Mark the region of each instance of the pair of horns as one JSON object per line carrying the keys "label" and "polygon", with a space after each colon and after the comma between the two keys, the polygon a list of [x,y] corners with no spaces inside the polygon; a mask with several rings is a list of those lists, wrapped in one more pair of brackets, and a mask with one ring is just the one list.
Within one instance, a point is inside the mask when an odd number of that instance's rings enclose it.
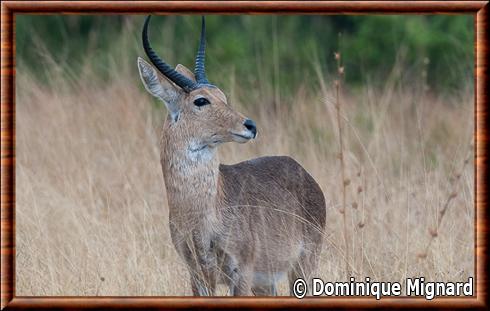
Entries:
{"label": "pair of horns", "polygon": [[153,65],[165,76],[188,93],[204,84],[209,84],[205,71],[205,49],[206,45],[205,38],[205,20],[202,16],[202,24],[199,48],[196,56],[194,74],[195,74],[196,82],[195,82],[181,74],[174,69],[159,57],[150,46],[148,35],[148,27],[151,16],[148,16],[145,21],[142,33],[143,46],[146,53]]}

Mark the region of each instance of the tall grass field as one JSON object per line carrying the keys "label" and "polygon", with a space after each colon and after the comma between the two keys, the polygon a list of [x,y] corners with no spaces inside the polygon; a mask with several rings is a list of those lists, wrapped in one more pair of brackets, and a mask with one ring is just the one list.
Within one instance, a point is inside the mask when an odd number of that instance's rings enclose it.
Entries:
{"label": "tall grass field", "polygon": [[[232,107],[256,121],[259,133],[257,139],[246,144],[225,144],[219,152],[222,163],[230,164],[265,155],[289,155],[298,161],[319,182],[327,201],[327,223],[317,277],[327,281],[348,281],[350,277],[404,283],[406,278],[423,276],[427,281],[466,281],[474,275],[474,166],[473,162],[474,102],[472,72],[462,74],[448,92],[433,88],[426,72],[432,60],[423,54],[416,60],[421,66],[413,66],[404,45],[397,47],[383,79],[360,70],[359,84],[348,83],[350,57],[345,46],[336,43],[335,55],[318,41],[308,57],[289,63],[280,63],[280,52],[288,48],[287,33],[282,33],[280,16],[270,26],[271,41],[262,41],[248,56],[237,52],[236,64],[220,64],[217,55],[225,48],[208,39],[208,77],[225,92]],[[159,156],[161,130],[166,114],[165,107],[144,90],[138,74],[136,56],[145,56],[140,41],[142,16],[125,18],[120,30],[111,35],[111,47],[102,51],[94,43],[104,28],[93,33],[82,58],[72,59],[62,51],[78,33],[71,32],[56,52],[33,30],[33,45],[29,51],[37,63],[36,73],[19,51],[16,62],[16,296],[51,295],[146,295],[171,296],[192,295],[188,271],[173,247],[169,233],[167,200]],[[197,47],[199,18],[190,16],[186,21],[197,25],[184,51],[172,49],[183,40],[169,35],[177,23],[167,22],[152,24],[151,37],[159,54],[172,65],[180,63],[193,68],[192,57]],[[285,279],[280,283],[279,295],[290,295]],[[211,26],[208,31],[226,33],[228,29]],[[272,52],[270,58],[261,53],[269,48]],[[220,296],[228,294],[224,287],[219,289]],[[281,77],[291,75],[293,80],[283,81]]]}

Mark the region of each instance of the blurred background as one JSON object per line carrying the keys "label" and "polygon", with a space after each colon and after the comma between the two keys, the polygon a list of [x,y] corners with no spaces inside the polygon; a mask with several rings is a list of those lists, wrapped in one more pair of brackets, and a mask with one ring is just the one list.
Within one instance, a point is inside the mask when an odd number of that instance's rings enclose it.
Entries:
{"label": "blurred background", "polygon": [[[245,87],[257,86],[259,74],[281,87],[282,92],[295,89],[304,82],[304,77],[315,73],[313,64],[319,64],[324,72],[332,71],[335,62],[332,56],[335,51],[342,51],[344,61],[346,82],[352,87],[359,87],[368,82],[381,85],[396,64],[403,66],[403,77],[426,80],[428,86],[437,91],[452,92],[462,87],[462,81],[470,83],[473,78],[473,17],[469,15],[422,15],[416,16],[386,15],[366,16],[207,16],[208,65],[210,78],[214,81],[221,76],[228,76],[233,72],[240,78],[238,82]],[[58,62],[69,64],[73,71],[77,71],[89,54],[100,75],[109,74],[107,62],[117,55],[119,62],[144,54],[140,42],[140,33],[144,17],[132,16],[21,16],[16,19],[16,42],[18,57],[36,74],[43,74],[43,65],[36,50],[41,45]],[[191,66],[195,56],[200,30],[200,22],[197,16],[164,16],[153,19],[150,31],[154,46],[166,60],[174,65],[178,62]],[[120,39],[134,43],[121,51],[119,43]]]}
{"label": "blurred background", "polygon": [[[207,16],[207,72],[209,80],[223,90],[230,106],[258,122],[259,138],[244,145],[226,144],[220,148],[220,160],[227,164],[265,155],[290,155],[303,165],[317,180],[327,199],[327,228],[317,276],[329,281],[369,278],[373,280],[405,282],[406,277],[424,276],[426,281],[465,281],[474,274],[474,169],[473,162],[474,96],[474,38],[473,15],[274,16],[212,16]],[[188,274],[172,244],[168,229],[168,207],[159,160],[159,140],[166,113],[164,105],[146,92],[140,80],[136,64],[137,56],[146,57],[140,42],[144,16],[91,15],[16,15],[16,295],[191,295]],[[169,64],[193,67],[200,31],[200,16],[154,16],[149,31],[153,47]],[[284,281],[279,291],[282,296],[290,293]],[[338,154],[344,156],[344,181]]]}

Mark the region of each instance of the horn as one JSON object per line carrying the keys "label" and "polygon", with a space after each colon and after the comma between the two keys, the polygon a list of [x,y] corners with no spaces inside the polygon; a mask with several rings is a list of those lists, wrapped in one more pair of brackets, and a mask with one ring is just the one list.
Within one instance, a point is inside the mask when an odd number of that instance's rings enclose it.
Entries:
{"label": "horn", "polygon": [[146,19],[144,25],[142,33],[142,37],[143,45],[145,51],[150,60],[157,69],[164,75],[181,88],[188,93],[193,90],[197,88],[197,84],[193,81],[184,76],[175,70],[161,59],[153,50],[150,45],[148,37],[148,26],[151,16],[150,14]]}
{"label": "horn", "polygon": [[195,63],[195,75],[197,83],[202,84],[207,84],[209,83],[206,76],[205,67],[205,57],[206,39],[205,18],[206,17],[202,16],[202,22],[200,40],[199,48],[196,56]]}

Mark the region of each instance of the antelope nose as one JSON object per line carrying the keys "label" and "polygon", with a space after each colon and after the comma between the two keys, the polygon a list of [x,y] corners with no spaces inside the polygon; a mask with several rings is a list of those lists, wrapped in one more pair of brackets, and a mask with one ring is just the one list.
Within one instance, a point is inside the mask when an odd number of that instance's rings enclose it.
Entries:
{"label": "antelope nose", "polygon": [[254,138],[256,137],[257,131],[256,125],[254,121],[250,119],[246,119],[244,123],[244,126],[251,132],[252,132]]}

